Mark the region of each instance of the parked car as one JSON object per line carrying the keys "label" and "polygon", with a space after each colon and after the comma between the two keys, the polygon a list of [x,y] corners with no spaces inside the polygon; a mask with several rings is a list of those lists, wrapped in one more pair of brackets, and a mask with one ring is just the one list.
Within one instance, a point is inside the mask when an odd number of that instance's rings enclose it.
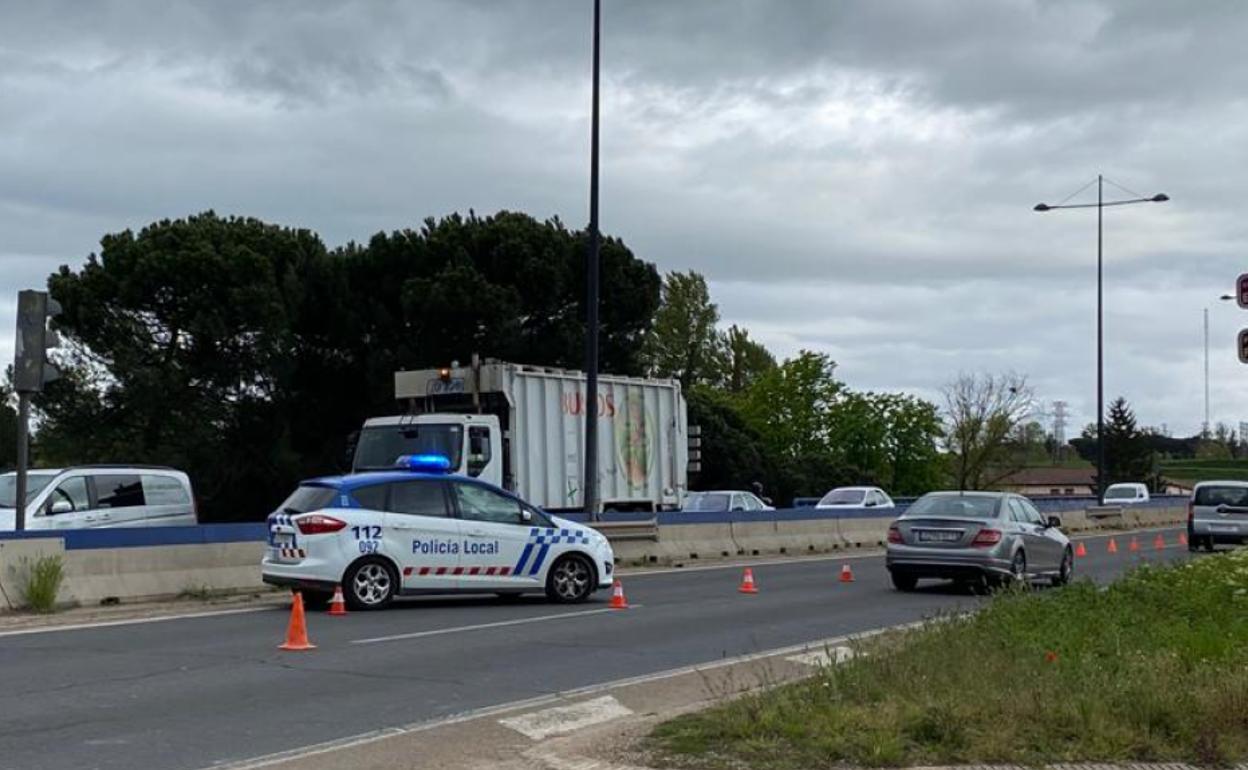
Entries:
{"label": "parked car", "polygon": [[1148,502],[1150,498],[1147,486],[1142,483],[1115,483],[1106,488],[1104,498],[1105,504],[1127,505]]}
{"label": "parked car", "polygon": [[[197,524],[197,514],[192,487],[187,474],[171,468],[152,466],[93,465],[54,469],[30,470],[27,476],[27,499],[25,527],[30,530],[49,530],[118,527],[183,526]],[[0,531],[15,530],[16,473],[0,474]]]}
{"label": "parked car", "polygon": [[922,496],[889,528],[886,561],[894,586],[901,591],[912,591],[920,578],[950,579],[978,587],[991,587],[1011,582],[1028,582],[1044,577],[1059,586],[1070,581],[1075,563],[1070,540],[1060,531],[1057,517],[1046,518],[1024,497],[1009,493],[987,492],[935,492]]}
{"label": "parked car", "polygon": [[751,492],[737,490],[722,490],[718,491],[703,491],[691,493],[682,507],[682,511],[689,512],[762,511],[775,509],[768,503]]}
{"label": "parked car", "polygon": [[384,608],[397,596],[431,593],[492,593],[509,598],[543,591],[553,602],[582,603],[595,591],[612,587],[615,554],[604,535],[587,526],[552,516],[507,491],[470,476],[451,473],[452,463],[444,455],[401,456],[394,470],[308,480],[301,483],[268,519],[269,539],[262,561],[262,580],[271,585],[302,589],[309,604],[324,605],[340,585],[351,608],[365,610]]}
{"label": "parked car", "polygon": [[1219,543],[1241,544],[1248,543],[1248,481],[1204,481],[1196,485],[1189,503],[1188,530],[1189,550],[1195,551],[1202,547],[1210,552]]}
{"label": "parked car", "polygon": [[853,487],[839,487],[829,491],[814,507],[823,509],[836,508],[872,508],[891,509],[895,508],[894,502],[881,488],[868,486],[857,486]]}

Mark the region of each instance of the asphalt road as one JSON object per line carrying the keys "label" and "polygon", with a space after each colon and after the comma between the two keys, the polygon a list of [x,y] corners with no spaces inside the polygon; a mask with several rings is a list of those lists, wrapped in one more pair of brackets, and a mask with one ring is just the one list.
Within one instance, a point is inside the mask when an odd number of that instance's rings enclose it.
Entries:
{"label": "asphalt road", "polygon": [[[574,688],[912,621],[984,601],[938,583],[907,595],[890,589],[880,556],[852,560],[856,583],[838,583],[841,560],[807,560],[756,566],[759,595],[739,595],[740,566],[625,576],[630,611],[608,612],[604,594],[585,606],[561,607],[537,599],[511,604],[488,598],[415,600],[381,613],[356,613],[344,618],[309,615],[310,636],[319,649],[303,653],[279,653],[288,613],[280,610],[0,637],[0,768],[18,770],[102,768],[192,770]],[[1154,552],[1151,533],[1140,537],[1141,553],[1130,554],[1120,534],[1118,555],[1106,554],[1106,538],[1088,539],[1089,556],[1078,560],[1077,573],[1104,583],[1139,561],[1186,559],[1186,549],[1177,547],[1177,530],[1168,530],[1166,551]]]}

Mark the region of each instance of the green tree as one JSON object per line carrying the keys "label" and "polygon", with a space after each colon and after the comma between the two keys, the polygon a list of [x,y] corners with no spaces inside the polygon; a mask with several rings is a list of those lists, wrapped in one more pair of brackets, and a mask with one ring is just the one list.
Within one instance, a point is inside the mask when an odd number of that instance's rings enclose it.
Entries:
{"label": "green tree", "polygon": [[[53,383],[37,402],[45,421],[39,436],[41,457],[49,462],[148,462],[174,465],[191,472],[206,520],[254,519],[272,509],[298,479],[340,468],[347,435],[367,416],[396,412],[392,378],[395,370],[430,367],[480,355],[521,362],[575,368],[583,361],[586,234],[520,214],[453,216],[329,252],[314,233],[209,213],[107,236],[79,271],[65,267],[49,279],[49,289],[65,310],[59,321],[69,352],[65,379]],[[606,238],[602,247],[602,370],[635,375],[643,371],[638,351],[659,301],[659,277],[653,266],[635,258],[618,239]]]}
{"label": "green tree", "polygon": [[1001,479],[1022,467],[1024,463],[1010,448],[1010,437],[1032,412],[1034,396],[1024,377],[1015,374],[995,375],[979,375],[963,374],[944,388],[946,430],[946,440],[951,457],[951,472],[957,489],[988,489]]}
{"label": "green tree", "polygon": [[14,395],[7,385],[0,383],[0,473],[16,466],[17,421],[17,411],[13,405]]}
{"label": "green tree", "polygon": [[647,341],[645,352],[649,372],[655,376],[677,378],[687,392],[694,384],[718,383],[723,379],[728,363],[724,340],[717,328],[719,317],[718,308],[710,299],[709,290],[703,276],[693,271],[687,273],[671,272],[663,280],[661,303],[654,318],[653,329]]}
{"label": "green tree", "polygon": [[749,489],[754,482],[761,483],[770,491],[776,483],[761,437],[747,425],[729,395],[711,387],[696,385],[686,393],[689,424],[701,426],[702,447],[701,472],[692,476],[691,485],[698,489]]}
{"label": "green tree", "polygon": [[1138,428],[1136,419],[1125,398],[1120,397],[1111,404],[1105,426],[1106,456],[1106,484],[1133,481],[1137,482],[1147,478],[1152,474],[1154,464],[1153,453],[1145,436]]}
{"label": "green tree", "polygon": [[725,386],[731,393],[742,393],[755,383],[759,378],[776,367],[776,360],[763,345],[751,339],[747,330],[733,324],[724,335],[724,343],[726,358]]}

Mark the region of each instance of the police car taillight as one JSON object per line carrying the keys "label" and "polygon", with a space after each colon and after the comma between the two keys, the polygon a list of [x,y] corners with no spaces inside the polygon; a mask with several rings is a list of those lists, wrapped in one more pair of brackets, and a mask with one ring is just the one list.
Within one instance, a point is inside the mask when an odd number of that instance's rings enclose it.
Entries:
{"label": "police car taillight", "polygon": [[295,523],[301,533],[306,535],[332,533],[342,530],[347,526],[346,522],[329,516],[318,514],[296,518]]}

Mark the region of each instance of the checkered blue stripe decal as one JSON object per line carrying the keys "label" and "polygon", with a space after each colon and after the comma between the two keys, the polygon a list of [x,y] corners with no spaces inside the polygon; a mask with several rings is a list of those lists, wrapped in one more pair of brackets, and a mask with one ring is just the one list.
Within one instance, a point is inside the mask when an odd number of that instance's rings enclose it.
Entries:
{"label": "checkered blue stripe decal", "polygon": [[528,540],[513,571],[515,575],[534,576],[538,574],[548,555],[551,545],[563,543],[589,545],[588,535],[585,531],[565,528],[539,528],[535,527],[530,529]]}
{"label": "checkered blue stripe decal", "polygon": [[291,529],[294,537],[290,544],[295,544],[297,541],[297,531],[294,524],[292,515],[281,513],[272,513],[268,518],[268,535],[269,545],[276,547],[276,527],[286,527]]}

